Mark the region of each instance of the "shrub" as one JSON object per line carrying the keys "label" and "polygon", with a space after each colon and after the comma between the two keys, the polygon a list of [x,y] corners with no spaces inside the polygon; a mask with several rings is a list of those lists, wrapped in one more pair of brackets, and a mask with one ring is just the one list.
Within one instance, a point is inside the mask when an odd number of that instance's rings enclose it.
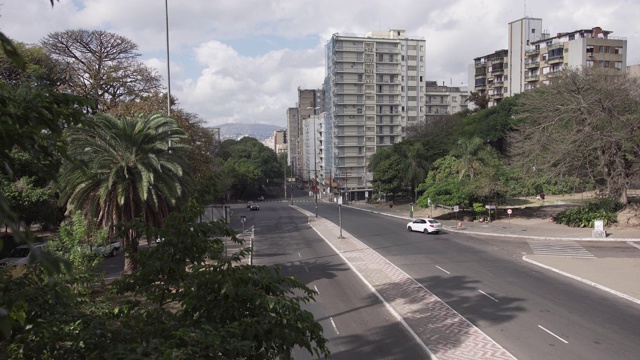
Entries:
{"label": "shrub", "polygon": [[617,221],[617,217],[616,213],[623,208],[623,204],[617,201],[608,199],[600,199],[588,202],[585,206],[564,211],[559,213],[555,218],[555,222],[574,227],[594,227],[594,220],[603,220],[605,226],[611,225]]}

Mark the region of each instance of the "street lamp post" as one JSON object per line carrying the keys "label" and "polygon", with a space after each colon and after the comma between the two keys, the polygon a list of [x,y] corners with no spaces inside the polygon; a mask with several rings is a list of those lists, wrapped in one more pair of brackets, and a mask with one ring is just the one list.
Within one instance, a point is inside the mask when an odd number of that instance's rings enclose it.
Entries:
{"label": "street lamp post", "polygon": [[314,116],[313,121],[313,134],[314,156],[314,185],[315,207],[315,217],[318,218],[318,206],[317,185],[317,157],[316,144],[317,138],[316,130],[317,132],[316,126],[316,122],[317,116],[316,111],[319,107],[312,108],[311,106],[306,109],[313,109]]}

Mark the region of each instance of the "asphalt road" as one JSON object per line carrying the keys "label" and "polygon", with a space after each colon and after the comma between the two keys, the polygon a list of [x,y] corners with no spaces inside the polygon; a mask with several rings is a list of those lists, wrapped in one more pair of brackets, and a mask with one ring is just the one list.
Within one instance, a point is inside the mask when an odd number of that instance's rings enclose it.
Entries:
{"label": "asphalt road", "polygon": [[[637,359],[640,347],[637,336],[640,332],[640,308],[617,297],[541,269],[522,261],[522,255],[533,253],[525,240],[480,238],[457,234],[426,235],[406,232],[405,227],[407,221],[342,207],[342,228],[379,253],[415,279],[519,359]],[[338,212],[336,204],[318,203],[318,214],[338,224]],[[314,203],[296,203],[303,208],[314,213]]]}
{"label": "asphalt road", "polygon": [[[311,311],[322,326],[334,359],[427,359],[428,355],[403,327],[400,323],[349,267],[319,236],[308,224],[307,217],[283,203],[268,203],[260,203],[260,211],[250,211],[245,208],[235,208],[233,218],[246,215],[245,229],[254,226],[254,254],[253,263],[257,265],[280,265],[283,275],[294,276],[319,293],[314,303],[304,305],[305,309]],[[313,358],[305,349],[296,349],[294,355],[296,359],[309,359]]]}

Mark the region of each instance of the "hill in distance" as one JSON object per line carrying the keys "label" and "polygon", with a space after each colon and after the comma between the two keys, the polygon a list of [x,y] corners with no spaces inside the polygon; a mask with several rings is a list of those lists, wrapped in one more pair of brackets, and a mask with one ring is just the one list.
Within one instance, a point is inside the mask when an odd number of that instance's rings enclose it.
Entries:
{"label": "hill in distance", "polygon": [[266,124],[250,124],[232,123],[228,123],[211,127],[215,127],[220,128],[220,135],[222,139],[227,139],[229,138],[238,139],[244,136],[254,137],[260,141],[263,141],[273,136],[274,131],[282,129],[286,129],[285,127]]}

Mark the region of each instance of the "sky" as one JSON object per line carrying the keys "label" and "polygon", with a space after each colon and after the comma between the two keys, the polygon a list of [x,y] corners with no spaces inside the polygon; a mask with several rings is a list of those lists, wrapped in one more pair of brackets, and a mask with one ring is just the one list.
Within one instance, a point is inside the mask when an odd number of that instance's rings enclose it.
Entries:
{"label": "sky", "polygon": [[542,19],[543,28],[551,34],[599,27],[614,32],[610,35],[627,38],[627,65],[640,64],[640,0],[538,0],[534,1],[494,0],[337,0],[310,1],[304,0],[166,0],[169,8],[165,13],[165,0],[58,0],[52,8],[49,0],[3,0],[0,4],[0,31],[12,39],[27,43],[37,43],[49,33],[73,29],[104,30],[126,37],[138,45],[142,61],[157,70],[167,85],[167,49],[165,19],[168,13],[171,95],[177,97],[181,108],[196,114],[210,126],[232,123],[259,123],[286,127],[286,109],[297,105],[297,89],[320,89],[325,75],[324,48],[333,33],[363,35],[370,31],[386,31],[390,29],[405,29],[408,36],[426,39],[426,79],[455,86],[468,84],[468,66],[474,59],[508,47],[508,23],[527,16]]}

